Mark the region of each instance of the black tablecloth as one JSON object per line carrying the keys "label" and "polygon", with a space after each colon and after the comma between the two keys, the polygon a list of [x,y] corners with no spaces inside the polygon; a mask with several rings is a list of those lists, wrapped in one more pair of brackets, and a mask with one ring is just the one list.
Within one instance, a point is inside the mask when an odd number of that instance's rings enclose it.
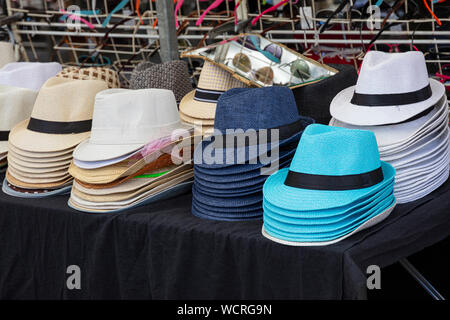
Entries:
{"label": "black tablecloth", "polygon": [[[187,194],[173,199],[117,214],[83,214],[67,207],[67,195],[44,199],[22,199],[0,194],[0,298],[17,299],[101,299],[241,299],[315,299],[366,298],[366,267],[375,263],[382,268],[443,239],[450,234],[450,181],[444,185],[430,195],[413,203],[398,205],[389,218],[377,226],[357,234],[337,244],[325,247],[289,247],[269,241],[261,236],[261,221],[243,222],[222,222],[203,220],[190,215],[191,195]],[[81,269],[81,290],[68,290],[66,286],[66,267],[77,264]]]}

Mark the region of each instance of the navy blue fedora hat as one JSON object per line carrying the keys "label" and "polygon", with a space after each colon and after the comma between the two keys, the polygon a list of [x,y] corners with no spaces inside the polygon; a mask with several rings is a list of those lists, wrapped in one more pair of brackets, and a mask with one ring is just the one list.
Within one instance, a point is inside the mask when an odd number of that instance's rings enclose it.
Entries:
{"label": "navy blue fedora hat", "polygon": [[221,198],[207,195],[201,192],[196,188],[195,182],[192,187],[193,199],[194,199],[204,204],[210,205],[213,204],[218,207],[225,208],[229,208],[242,207],[244,210],[249,208],[244,208],[244,207],[262,204],[262,194],[250,195],[241,197],[231,198]]}
{"label": "navy blue fedora hat", "polygon": [[200,185],[201,184],[196,184],[196,187],[198,191],[204,194],[212,197],[229,198],[233,198],[245,196],[250,195],[254,195],[258,193],[262,192],[263,184],[259,185],[249,188],[244,188],[236,190],[227,190],[211,188],[206,188]]}
{"label": "navy blue fedora hat", "polygon": [[[279,147],[280,152],[285,148],[291,149],[295,148],[304,129],[310,124],[314,123],[313,119],[299,116],[297,106],[292,91],[286,87],[275,87],[251,88],[237,88],[229,90],[220,96],[217,104],[214,127],[215,133],[201,142],[197,147],[194,153],[194,164],[206,168],[214,168],[215,164],[223,167],[250,162],[255,159],[261,160],[261,156],[263,156]],[[278,132],[278,139],[275,138]]]}

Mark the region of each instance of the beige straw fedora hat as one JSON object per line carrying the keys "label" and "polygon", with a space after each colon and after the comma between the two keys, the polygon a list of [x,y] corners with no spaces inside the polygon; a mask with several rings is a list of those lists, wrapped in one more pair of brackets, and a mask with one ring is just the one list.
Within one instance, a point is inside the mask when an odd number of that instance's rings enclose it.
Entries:
{"label": "beige straw fedora hat", "polygon": [[8,138],[10,130],[18,123],[30,117],[37,94],[37,92],[32,90],[23,88],[1,85],[0,86],[0,153],[8,152]]}
{"label": "beige straw fedora hat", "polygon": [[14,44],[11,42],[0,41],[0,68],[1,68],[7,64],[13,62],[17,61],[14,48]]}
{"label": "beige straw fedora hat", "polygon": [[49,152],[62,151],[74,147],[89,136],[91,128],[93,110],[95,95],[99,92],[108,88],[104,81],[96,80],[75,80],[57,77],[53,77],[46,82],[41,89],[36,99],[31,118],[21,122],[12,129],[9,139],[10,143],[18,149],[31,152]]}
{"label": "beige straw fedora hat", "polygon": [[137,90],[125,89],[108,89],[96,95],[91,135],[89,139],[82,142],[74,151],[74,158],[80,161],[99,161],[117,158],[133,152],[143,147],[150,142],[166,137],[170,137],[176,130],[191,131],[193,126],[183,124],[180,119],[175,98],[172,91],[164,89],[141,89]]}
{"label": "beige straw fedora hat", "polygon": [[247,85],[232,77],[231,73],[228,72],[205,60],[199,79],[197,88],[184,96],[180,103],[180,112],[186,116],[196,119],[214,119],[215,116],[216,104],[221,94],[232,88],[236,88],[247,87]]}
{"label": "beige straw fedora hat", "polygon": [[104,67],[93,67],[83,68],[73,66],[65,68],[55,76],[71,79],[82,80],[100,80],[105,81],[109,88],[120,88],[120,83],[118,73],[114,70],[110,68]]}

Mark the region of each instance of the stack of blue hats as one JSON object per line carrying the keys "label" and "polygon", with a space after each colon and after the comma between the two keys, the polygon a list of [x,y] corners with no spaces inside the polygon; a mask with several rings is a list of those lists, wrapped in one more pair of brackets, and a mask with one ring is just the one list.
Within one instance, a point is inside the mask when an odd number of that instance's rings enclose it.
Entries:
{"label": "stack of blue hats", "polygon": [[263,192],[264,223],[262,232],[264,236],[274,241],[288,245],[328,245],[339,241],[359,231],[372,226],[386,218],[395,207],[396,201],[393,193],[395,170],[391,165],[380,160],[376,138],[371,131],[339,128],[313,124],[307,128],[303,134],[290,167],[282,169],[268,178],[264,185]]}
{"label": "stack of blue hats", "polygon": [[192,212],[196,216],[210,219],[235,221],[261,218],[263,212],[262,207],[262,187],[268,176],[279,168],[283,168],[289,166],[303,131],[313,120],[299,115],[292,91],[286,87],[266,87],[262,88],[238,88],[229,90],[220,96],[217,104],[214,127],[214,135],[204,139],[197,147],[194,154],[194,178]]}

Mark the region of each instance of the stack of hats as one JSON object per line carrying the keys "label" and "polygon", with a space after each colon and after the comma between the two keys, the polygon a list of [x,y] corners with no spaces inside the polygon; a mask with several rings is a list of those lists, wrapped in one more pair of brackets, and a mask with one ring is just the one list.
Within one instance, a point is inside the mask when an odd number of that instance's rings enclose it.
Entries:
{"label": "stack of hats", "polygon": [[262,88],[238,88],[229,90],[220,97],[217,106],[214,128],[214,135],[204,139],[197,147],[194,154],[194,173],[195,179],[193,189],[192,212],[195,216],[208,219],[236,221],[262,218],[262,187],[269,174],[290,164],[299,140],[305,127],[314,122],[312,119],[299,116],[296,104],[291,90],[286,87],[264,87]]}
{"label": "stack of hats", "polygon": [[21,197],[42,197],[64,192],[70,188],[72,178],[68,172],[73,150],[80,142],[88,137],[90,133],[94,101],[95,96],[98,92],[107,89],[106,83],[99,80],[76,80],[54,77],[48,80],[42,87],[36,99],[30,118],[19,123],[10,131],[8,146],[8,169],[6,173],[6,180],[3,184],[3,191],[8,194]]}
{"label": "stack of hats", "polygon": [[118,73],[114,70],[110,68],[104,67],[93,67],[83,68],[73,66],[65,68],[55,76],[71,79],[82,80],[100,80],[105,81],[109,88],[120,88],[120,83]]}
{"label": "stack of hats", "polygon": [[30,117],[37,94],[37,92],[32,90],[23,88],[1,85],[0,86],[0,161],[0,172],[5,172],[7,164],[8,142],[8,138],[10,131],[17,123],[21,122]]}
{"label": "stack of hats", "polygon": [[174,94],[170,90],[160,89],[109,89],[96,95],[91,137],[82,142],[74,151],[74,160],[70,167],[69,172],[75,179],[68,205],[79,211],[96,213],[121,211],[185,192],[191,188],[193,175],[191,150],[193,127],[181,123]]}
{"label": "stack of hats", "polygon": [[332,118],[330,125],[349,128],[372,130],[377,139],[381,159],[393,165],[396,171],[395,195],[398,203],[406,203],[422,198],[442,185],[449,177],[449,149],[448,106],[444,85],[433,79],[429,79],[423,54],[417,51],[402,53],[388,53],[372,51],[366,54],[356,86],[345,89],[336,96],[331,105]]}
{"label": "stack of hats", "polygon": [[158,64],[156,64],[149,62],[142,62],[134,69],[130,78],[130,89],[142,89],[153,88],[170,90],[174,93],[177,103],[180,103],[181,99],[193,89],[190,79],[187,65],[185,61],[177,60]]}
{"label": "stack of hats", "polygon": [[17,61],[13,42],[10,42],[0,41],[0,68],[1,68],[7,64]]}
{"label": "stack of hats", "polygon": [[233,77],[230,73],[215,65],[205,60],[200,76],[197,88],[184,96],[180,103],[180,117],[183,122],[200,127],[203,133],[210,134],[214,128],[214,121],[216,110],[216,105],[219,98],[226,91],[233,88],[244,88],[248,86]]}
{"label": "stack of hats", "polygon": [[14,62],[6,65],[0,69],[0,84],[24,88],[36,91],[39,91],[43,84],[50,78],[55,76],[62,68],[60,64],[55,62],[42,63],[36,62]]}
{"label": "stack of hats", "polygon": [[391,165],[380,160],[375,135],[369,131],[331,127],[315,123],[305,129],[294,157],[289,168],[285,168],[270,176],[264,184],[263,193],[264,223],[262,232],[264,236],[276,242],[288,245],[297,246],[328,245],[342,240],[385,219],[395,207],[396,201],[393,193],[395,170]]}

